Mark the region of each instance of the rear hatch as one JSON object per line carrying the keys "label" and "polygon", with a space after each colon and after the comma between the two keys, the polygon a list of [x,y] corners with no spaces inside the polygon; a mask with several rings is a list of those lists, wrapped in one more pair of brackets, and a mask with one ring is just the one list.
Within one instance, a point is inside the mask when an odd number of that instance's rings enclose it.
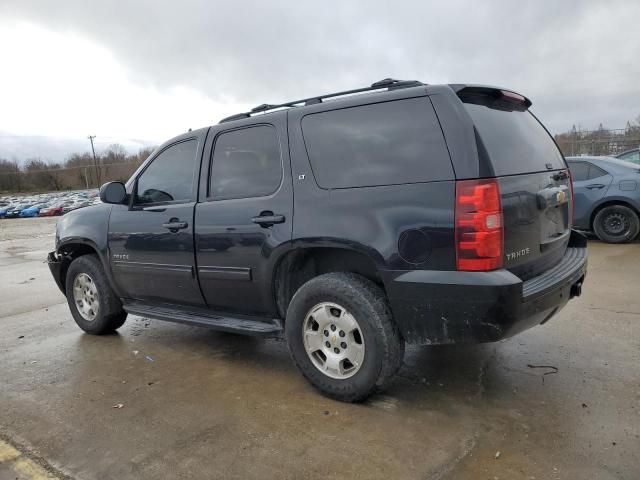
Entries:
{"label": "rear hatch", "polygon": [[457,93],[473,121],[479,157],[484,170],[498,178],[503,212],[504,240],[504,251],[503,266],[524,280],[536,276],[558,263],[564,256],[570,236],[572,208],[571,182],[568,169],[560,151],[548,132],[528,109],[531,103],[528,99],[509,91],[485,88],[465,88]]}

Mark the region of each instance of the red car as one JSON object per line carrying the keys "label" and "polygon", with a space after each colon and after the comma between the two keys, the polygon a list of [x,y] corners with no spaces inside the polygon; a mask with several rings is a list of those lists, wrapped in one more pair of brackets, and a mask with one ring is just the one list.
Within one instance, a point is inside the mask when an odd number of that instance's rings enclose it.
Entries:
{"label": "red car", "polygon": [[52,206],[44,208],[39,211],[39,216],[53,216],[62,215],[63,211],[63,205],[59,204],[57,204]]}

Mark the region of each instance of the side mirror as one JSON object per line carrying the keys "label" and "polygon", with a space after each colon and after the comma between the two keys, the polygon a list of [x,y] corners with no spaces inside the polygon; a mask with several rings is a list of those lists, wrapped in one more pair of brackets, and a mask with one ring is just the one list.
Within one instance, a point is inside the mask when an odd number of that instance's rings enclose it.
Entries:
{"label": "side mirror", "polygon": [[124,184],[120,182],[108,182],[103,185],[100,189],[99,194],[100,199],[103,203],[112,204],[123,204],[126,199],[126,189]]}

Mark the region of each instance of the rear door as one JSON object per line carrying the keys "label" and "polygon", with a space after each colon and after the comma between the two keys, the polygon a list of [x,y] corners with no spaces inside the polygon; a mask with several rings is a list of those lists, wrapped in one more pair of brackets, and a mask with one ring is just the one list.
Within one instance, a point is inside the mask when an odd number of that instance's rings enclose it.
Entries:
{"label": "rear door", "polygon": [[486,170],[499,179],[503,211],[504,233],[504,266],[524,280],[539,274],[557,263],[564,256],[570,235],[572,205],[570,179],[567,166],[555,142],[539,121],[529,111],[523,97],[498,90],[496,94],[471,94],[461,95],[466,110],[472,118],[480,163],[486,165]]}
{"label": "rear door", "polygon": [[291,239],[293,220],[293,197],[285,112],[264,116],[269,119],[257,124],[255,120],[230,126],[225,124],[213,128],[208,143],[209,160],[204,162],[201,176],[200,199],[195,212],[197,267],[200,284],[208,307],[215,310],[253,314],[268,314],[272,308],[271,276],[273,253],[277,246]]}
{"label": "rear door", "polygon": [[585,160],[569,160],[568,163],[572,174],[574,190],[575,207],[574,212],[575,224],[581,228],[586,229],[590,228],[590,213],[593,207],[598,201],[604,197],[613,179],[612,175],[590,162]]}

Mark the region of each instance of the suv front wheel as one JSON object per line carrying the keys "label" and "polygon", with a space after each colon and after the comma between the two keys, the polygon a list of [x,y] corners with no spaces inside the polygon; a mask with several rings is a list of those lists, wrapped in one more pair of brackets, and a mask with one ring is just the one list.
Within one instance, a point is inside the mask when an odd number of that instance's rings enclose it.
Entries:
{"label": "suv front wheel", "polygon": [[67,271],[66,278],[66,296],[73,317],[79,327],[87,333],[98,335],[113,332],[124,324],[127,314],[122,308],[121,302],[112,290],[101,263],[96,255],[84,255],[73,260]]}
{"label": "suv front wheel", "polygon": [[356,274],[340,272],[325,274],[314,278],[306,283],[296,292],[288,308],[285,325],[285,330],[288,346],[293,360],[310,383],[325,395],[338,400],[351,402],[362,401],[372,394],[385,388],[401,365],[404,353],[404,342],[394,321],[383,290],[371,281]]}

